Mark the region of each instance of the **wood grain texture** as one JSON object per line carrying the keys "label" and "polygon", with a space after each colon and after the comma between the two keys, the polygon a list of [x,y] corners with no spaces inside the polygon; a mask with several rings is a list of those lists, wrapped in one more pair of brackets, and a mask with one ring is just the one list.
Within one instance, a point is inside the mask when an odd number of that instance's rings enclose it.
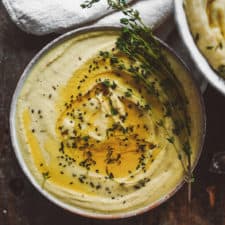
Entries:
{"label": "wood grain texture", "polygon": [[[225,98],[215,91],[213,88],[209,87],[204,96],[207,112],[207,132],[204,150],[196,170],[195,171],[196,181],[193,185],[193,199],[191,205],[187,205],[187,188],[185,186],[174,196],[167,202],[155,209],[142,215],[126,219],[106,221],[91,219],[72,214],[61,209],[51,203],[39,194],[33,187],[20,169],[11,146],[9,132],[9,125],[8,121],[9,117],[10,101],[17,82],[26,65],[30,60],[42,47],[57,35],[50,35],[42,37],[37,37],[26,34],[18,29],[10,20],[0,2],[0,225],[72,225],[76,224],[83,225],[97,225],[101,224],[110,225],[169,225],[225,225],[225,176],[212,174],[208,170],[211,158],[214,152],[225,151]],[[215,187],[215,204],[214,209],[210,207],[208,194],[206,189],[211,186]]]}

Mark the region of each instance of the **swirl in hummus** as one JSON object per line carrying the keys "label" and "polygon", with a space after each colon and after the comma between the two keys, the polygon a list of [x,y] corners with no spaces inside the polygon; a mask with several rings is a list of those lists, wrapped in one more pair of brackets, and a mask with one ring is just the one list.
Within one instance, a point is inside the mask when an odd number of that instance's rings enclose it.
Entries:
{"label": "swirl in hummus", "polygon": [[207,59],[210,65],[217,71],[219,75],[225,78],[225,0],[185,0],[184,5],[186,13],[190,28],[196,43],[203,54]]}
{"label": "swirl in hummus", "polygon": [[[183,147],[182,137],[174,136],[176,121],[165,112],[165,108],[156,97],[149,95],[144,85],[125,72],[114,71],[110,64],[105,60],[96,61],[96,57],[100,50],[114,51],[115,42],[118,36],[118,32],[110,31],[97,31],[79,35],[64,41],[53,48],[40,58],[30,72],[25,82],[18,98],[16,117],[17,122],[16,127],[22,155],[29,169],[38,182],[47,191],[62,201],[82,210],[104,214],[113,214],[131,211],[152,204],[172,191],[184,179],[184,169],[182,163],[187,164],[183,153],[177,151]],[[188,111],[191,117],[191,127],[190,142],[192,149],[192,162],[195,161],[199,147],[201,115],[199,113],[200,106],[196,91],[182,66],[168,53],[168,58],[174,70],[178,72],[180,82],[186,84],[184,90],[189,100]],[[160,82],[156,76],[152,76],[155,85]],[[161,118],[165,119],[164,124],[160,124]],[[180,90],[172,90],[176,93]],[[177,128],[182,129],[181,124]],[[176,143],[175,149],[172,143]]]}

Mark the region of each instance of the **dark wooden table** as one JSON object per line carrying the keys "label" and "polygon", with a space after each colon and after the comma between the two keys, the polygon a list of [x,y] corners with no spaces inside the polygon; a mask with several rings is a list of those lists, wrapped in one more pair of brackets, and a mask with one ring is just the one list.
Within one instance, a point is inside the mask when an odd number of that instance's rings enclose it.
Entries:
{"label": "dark wooden table", "polygon": [[[159,207],[142,215],[126,219],[119,220],[105,221],[86,218],[67,212],[51,203],[39,194],[30,183],[24,175],[18,164],[11,146],[9,132],[9,111],[11,98],[17,82],[22,72],[26,65],[34,55],[38,51],[47,43],[57,35],[50,35],[42,37],[37,37],[26,34],[18,29],[9,19],[1,3],[0,4],[0,225],[69,225],[76,224],[85,225],[104,224],[151,225],[225,225],[225,176],[212,174],[208,170],[213,153],[220,151],[225,151],[225,98],[209,86],[204,96],[207,114],[207,134],[204,149],[200,160],[195,172],[196,181],[193,185],[193,199],[190,205],[187,204],[187,189],[185,185],[175,196]],[[215,194],[215,205],[210,205],[208,190]]]}

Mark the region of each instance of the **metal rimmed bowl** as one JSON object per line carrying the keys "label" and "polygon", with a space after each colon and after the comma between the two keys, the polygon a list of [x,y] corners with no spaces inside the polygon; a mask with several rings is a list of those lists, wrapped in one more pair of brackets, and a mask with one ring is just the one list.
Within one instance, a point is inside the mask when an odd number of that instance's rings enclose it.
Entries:
{"label": "metal rimmed bowl", "polygon": [[175,9],[175,19],[178,26],[178,29],[182,39],[189,53],[196,65],[196,66],[199,70],[209,82],[212,86],[213,86],[224,95],[225,95],[225,79],[221,78],[209,64],[206,58],[204,57],[195,43],[189,27],[188,22],[186,15],[185,10],[183,6],[184,0],[176,0],[174,1]]}
{"label": "metal rimmed bowl", "polygon": [[[92,212],[78,208],[77,207],[65,202],[59,198],[42,188],[42,187],[37,181],[31,172],[21,152],[22,152],[17,135],[16,124],[16,116],[17,104],[18,98],[25,82],[29,75],[32,69],[42,58],[46,53],[55,47],[70,39],[85,33],[100,31],[118,31],[119,28],[115,27],[105,27],[94,26],[88,27],[69,32],[57,38],[44,47],[31,61],[26,68],[23,73],[18,83],[12,99],[10,114],[10,131],[12,144],[17,158],[22,169],[25,174],[30,181],[37,190],[49,200],[59,206],[71,212],[82,215],[88,217],[103,219],[113,219],[124,218],[134,216],[145,212],[158,206],[164,202],[176,193],[181,187],[184,183],[184,179],[179,182],[170,192],[165,195],[161,196],[158,200],[146,206],[141,207],[125,212],[118,212],[110,214]],[[193,169],[194,169],[199,159],[203,145],[205,135],[206,125],[205,110],[203,101],[201,93],[197,84],[195,80],[191,77],[190,73],[187,68],[184,64],[168,46],[164,43],[160,41],[163,48],[177,63],[184,71],[184,76],[185,82],[189,82],[192,88],[190,89],[184,85],[184,89],[187,96],[190,101],[194,101],[198,108],[193,112],[198,120],[196,128],[198,131],[199,136],[198,141],[198,148],[196,151],[196,155],[195,159],[193,163]]]}

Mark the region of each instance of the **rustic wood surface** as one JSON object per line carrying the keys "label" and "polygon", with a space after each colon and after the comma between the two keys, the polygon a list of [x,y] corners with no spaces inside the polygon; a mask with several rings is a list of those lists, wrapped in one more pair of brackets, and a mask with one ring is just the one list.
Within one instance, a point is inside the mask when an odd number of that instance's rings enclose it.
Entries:
{"label": "rustic wood surface", "polygon": [[[212,154],[219,151],[225,151],[225,98],[209,86],[204,96],[207,114],[207,134],[204,149],[198,165],[195,171],[196,181],[193,185],[193,199],[190,205],[187,204],[187,188],[185,186],[167,202],[155,209],[142,215],[126,219],[105,221],[93,219],[85,218],[65,211],[51,203],[38,193],[24,175],[18,164],[10,142],[9,129],[9,111],[11,98],[17,82],[24,68],[29,61],[42,47],[57,35],[51,35],[43,37],[36,37],[26,34],[18,29],[10,20],[0,2],[0,225],[59,225],[63,224],[70,225],[74,224],[87,225],[108,224],[138,225],[225,225],[225,176],[212,174],[208,171]],[[215,194],[215,205],[210,207],[209,195],[207,190],[213,190]]]}

